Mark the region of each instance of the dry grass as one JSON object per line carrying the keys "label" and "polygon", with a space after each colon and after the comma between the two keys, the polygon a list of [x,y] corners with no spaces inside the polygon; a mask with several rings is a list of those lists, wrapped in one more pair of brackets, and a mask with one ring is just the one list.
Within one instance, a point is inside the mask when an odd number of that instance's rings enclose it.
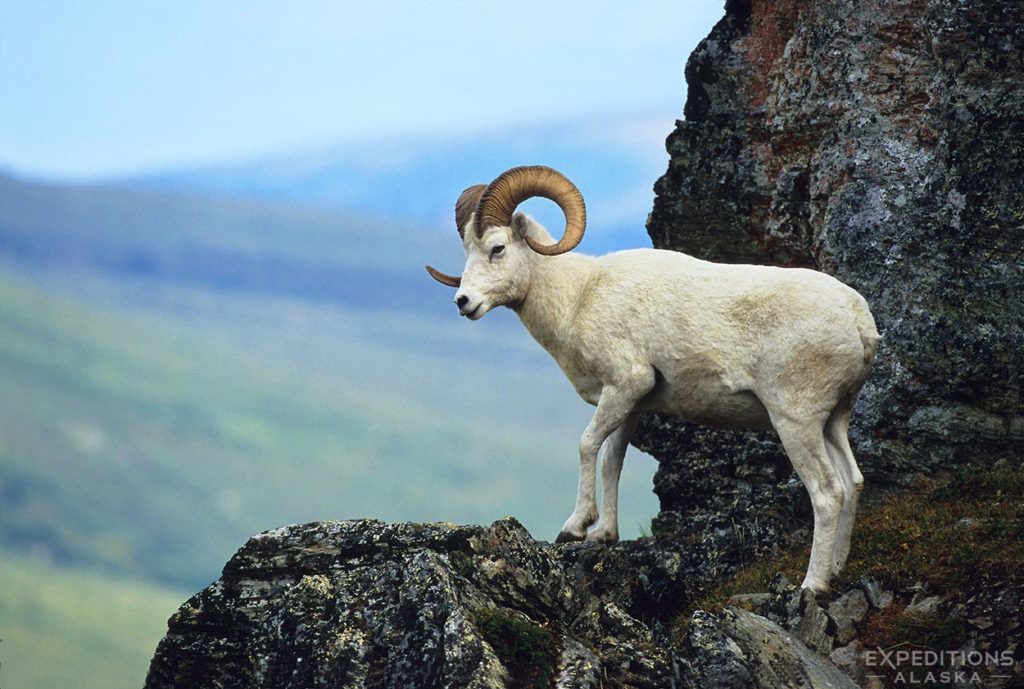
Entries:
{"label": "dry grass", "polygon": [[[969,467],[952,476],[923,481],[914,488],[862,507],[853,537],[853,547],[844,574],[831,584],[837,592],[864,576],[878,580],[885,587],[900,592],[919,581],[935,592],[969,591],[1021,577],[1024,572],[1024,470],[1003,461],[1000,466],[987,468]],[[809,544],[781,553],[777,558],[750,565],[700,598],[676,620],[681,634],[694,609],[719,611],[728,597],[738,593],[767,591],[772,578],[780,571],[794,584],[802,579],[809,555]],[[896,622],[895,607],[891,615],[872,617],[876,639],[907,638],[914,620]],[[919,620],[921,628],[934,627],[935,620]],[[887,619],[891,616],[894,627],[887,631]]]}

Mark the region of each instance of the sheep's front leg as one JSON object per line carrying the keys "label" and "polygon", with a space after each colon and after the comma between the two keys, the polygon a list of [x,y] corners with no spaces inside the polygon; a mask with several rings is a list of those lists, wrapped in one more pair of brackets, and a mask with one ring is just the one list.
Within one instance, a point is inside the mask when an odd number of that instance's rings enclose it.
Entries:
{"label": "sheep's front leg", "polygon": [[598,454],[605,441],[614,430],[622,426],[641,398],[650,390],[654,383],[654,377],[652,371],[648,377],[640,377],[618,386],[604,385],[595,413],[581,439],[579,452],[580,464],[578,491],[575,508],[557,537],[557,542],[585,540],[588,527],[596,521],[598,515],[596,501],[596,466]]}
{"label": "sheep's front leg", "polygon": [[599,519],[596,525],[586,536],[586,540],[604,543],[616,543],[619,539],[617,511],[619,481],[626,451],[638,424],[639,414],[635,409],[611,435],[605,443],[601,462],[602,502]]}

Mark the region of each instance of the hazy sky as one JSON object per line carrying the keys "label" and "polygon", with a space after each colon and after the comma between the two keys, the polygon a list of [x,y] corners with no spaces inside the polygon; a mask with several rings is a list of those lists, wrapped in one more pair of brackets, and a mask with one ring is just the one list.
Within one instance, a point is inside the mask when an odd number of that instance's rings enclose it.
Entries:
{"label": "hazy sky", "polygon": [[634,2],[583,0],[332,0],[0,0],[0,167],[35,176],[84,178],[227,160],[381,136],[440,133],[607,114],[664,112],[681,118],[684,95],[683,69],[687,55],[723,13],[721,0],[638,0]]}

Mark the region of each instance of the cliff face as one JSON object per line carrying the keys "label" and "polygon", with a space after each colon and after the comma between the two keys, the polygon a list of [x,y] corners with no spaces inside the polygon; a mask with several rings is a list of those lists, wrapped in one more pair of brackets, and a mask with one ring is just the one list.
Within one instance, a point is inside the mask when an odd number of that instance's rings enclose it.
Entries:
{"label": "cliff face", "polygon": [[566,686],[666,686],[679,677],[668,646],[634,616],[650,582],[641,574],[658,568],[636,544],[624,544],[608,552],[578,544],[558,547],[536,543],[518,523],[508,518],[487,528],[434,524],[386,525],[375,521],[323,523],[289,527],[254,537],[229,561],[219,582],[189,600],[173,618],[151,666],[146,687],[441,687]]}
{"label": "cliff face", "polygon": [[[436,524],[387,525],[372,521],[321,523],[282,528],[253,537],[228,563],[220,580],[185,603],[172,620],[151,664],[146,689],[302,687],[514,688],[685,687],[855,687],[849,678],[769,619],[738,609],[719,619],[707,614],[695,621],[685,645],[690,659],[683,659],[644,604],[673,563],[642,543],[623,544],[610,548],[536,543],[516,521],[507,518],[487,528]],[[795,591],[794,627],[811,616]]]}
{"label": "cliff face", "polygon": [[[871,492],[966,462],[1018,461],[1024,437],[1021,394],[1024,366],[1024,5],[1017,0],[728,1],[724,17],[689,59],[686,118],[669,137],[670,167],[657,184],[657,199],[647,227],[656,245],[722,261],[806,266],[831,272],[867,296],[884,337],[873,372],[855,411],[852,440]],[[663,624],[712,582],[794,540],[809,542],[807,497],[773,436],[717,432],[654,416],[645,420],[635,441],[661,462],[654,486],[663,503],[650,540],[607,547],[538,544],[511,519],[487,528],[354,522],[289,527],[255,537],[226,565],[222,579],[186,603],[171,621],[147,679],[147,687],[479,686],[638,687],[853,686],[824,655],[863,680],[852,641],[869,616],[939,605],[922,590],[880,592],[877,582],[862,580],[822,607],[782,582],[746,603],[761,614],[733,608],[719,615],[696,612],[686,632],[669,639]],[[997,581],[962,605],[957,620],[991,632],[993,648],[1007,646],[1003,617],[980,608],[1020,599],[1020,591]],[[958,522],[967,531],[981,526],[965,517]]]}
{"label": "cliff face", "polygon": [[[870,492],[880,486],[906,484],[918,476],[965,461],[988,462],[1018,454],[1024,442],[1021,390],[1024,377],[1024,67],[1024,5],[1014,0],[905,0],[860,2],[728,1],[725,16],[688,60],[686,118],[669,137],[670,167],[656,185],[657,198],[647,226],[655,245],[714,260],[812,267],[831,273],[866,295],[883,336],[875,367],[856,409],[851,437]],[[738,532],[720,537],[715,549],[729,560],[753,558],[763,543],[777,543],[808,517],[784,456],[770,434],[758,438],[689,427],[669,419],[650,419],[637,442],[662,462],[655,489],[663,501],[655,532],[673,541],[705,530],[708,523]],[[777,514],[775,522],[752,524],[753,514]]]}

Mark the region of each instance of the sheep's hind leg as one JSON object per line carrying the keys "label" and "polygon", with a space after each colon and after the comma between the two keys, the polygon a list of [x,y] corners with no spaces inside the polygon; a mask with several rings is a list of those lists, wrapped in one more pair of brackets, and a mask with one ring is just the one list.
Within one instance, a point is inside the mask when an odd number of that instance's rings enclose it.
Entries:
{"label": "sheep's hind leg", "polygon": [[848,435],[851,410],[850,404],[836,409],[830,417],[825,427],[825,437],[829,455],[837,469],[843,484],[843,502],[838,525],[831,567],[832,575],[838,575],[844,567],[850,551],[852,533],[860,494],[863,487],[864,479],[858,467],[849,443]]}
{"label": "sheep's hind leg", "polygon": [[630,384],[619,386],[606,385],[602,391],[595,413],[582,436],[579,447],[580,469],[577,498],[574,510],[563,526],[556,540],[560,542],[584,540],[587,536],[587,529],[597,521],[596,488],[596,464],[599,451],[607,438],[623,424],[638,402],[650,389],[654,383],[653,371],[648,378],[640,378]]}
{"label": "sheep's hind leg", "polygon": [[776,422],[773,418],[773,424],[794,467],[810,496],[814,514],[814,527],[811,553],[807,572],[801,587],[820,593],[827,591],[832,569],[832,563],[844,494],[840,477],[827,452],[824,435],[824,418],[807,421],[782,420]]}
{"label": "sheep's hind leg", "polygon": [[596,525],[586,536],[586,540],[603,543],[613,543],[619,540],[618,520],[617,516],[619,480],[626,451],[636,429],[640,414],[633,410],[626,419],[611,435],[605,443],[601,459],[602,501],[599,520]]}

